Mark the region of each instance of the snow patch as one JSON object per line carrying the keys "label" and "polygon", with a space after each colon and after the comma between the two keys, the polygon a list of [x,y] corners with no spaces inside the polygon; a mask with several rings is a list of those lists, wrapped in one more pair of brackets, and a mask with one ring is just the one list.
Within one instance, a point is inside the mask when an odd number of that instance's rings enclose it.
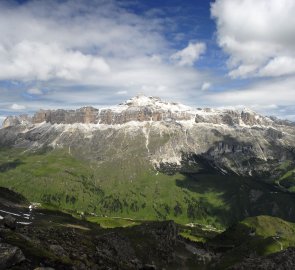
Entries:
{"label": "snow patch", "polygon": [[146,139],[145,145],[148,152],[149,153],[150,151],[148,145],[149,147],[149,136],[150,130],[146,125],[143,129],[143,132]]}
{"label": "snow patch", "polygon": [[190,107],[179,103],[171,102],[165,102],[160,99],[161,98],[153,97],[148,97],[143,95],[139,95],[126,101],[124,104],[126,107],[126,105],[130,107],[149,107],[153,109],[160,109],[164,111],[169,111],[174,113],[179,112],[191,112],[194,110]]}
{"label": "snow patch", "polygon": [[2,210],[0,210],[0,212],[12,215],[17,216],[21,217],[20,216],[22,215],[14,213]]}
{"label": "snow patch", "polygon": [[29,225],[33,223],[31,222],[21,222],[19,221],[15,223],[23,225]]}

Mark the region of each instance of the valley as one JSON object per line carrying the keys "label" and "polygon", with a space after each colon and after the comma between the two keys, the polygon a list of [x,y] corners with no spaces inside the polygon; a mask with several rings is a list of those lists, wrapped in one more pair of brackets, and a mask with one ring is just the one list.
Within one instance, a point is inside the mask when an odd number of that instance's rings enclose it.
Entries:
{"label": "valley", "polygon": [[[225,269],[244,262],[245,258],[262,258],[276,252],[283,252],[294,246],[295,198],[293,183],[295,163],[295,128],[293,123],[259,115],[254,112],[206,109],[194,109],[181,104],[165,102],[157,98],[138,96],[115,107],[101,110],[86,108],[70,111],[62,110],[37,112],[34,116],[22,116],[8,117],[0,130],[0,185],[8,192],[16,192],[25,197],[26,210],[11,209],[3,204],[0,210],[2,220],[9,212],[18,219],[19,231],[13,232],[2,230],[3,237],[7,243],[14,244],[25,251],[36,266],[44,261],[56,269],[80,269],[80,264],[86,269],[103,269],[107,265],[113,265],[114,269],[161,269],[167,266],[171,269]],[[51,230],[62,239],[58,244],[65,250],[71,246],[61,262],[54,255],[45,253],[41,257],[35,254],[35,243],[53,244],[57,239],[45,240]],[[109,246],[116,250],[122,246],[133,251],[129,254],[138,263],[122,265],[118,264],[124,254],[117,251],[114,261],[110,260]],[[89,239],[81,249],[81,253],[76,259],[72,259],[75,248],[71,242],[66,242],[69,237]],[[92,241],[93,234],[101,235],[108,251],[102,249],[97,255],[97,243]],[[28,233],[33,235],[33,252],[26,250],[22,237],[29,237]],[[150,257],[145,261],[141,251],[151,247]],[[34,202],[39,206],[31,215],[27,207]],[[117,234],[115,238],[103,237],[108,231]],[[86,258],[82,253],[91,253],[98,257]],[[163,243],[170,251],[165,253],[160,247]],[[153,264],[157,268],[139,268]],[[160,230],[160,238],[148,235],[157,235]],[[13,195],[4,198],[9,201]],[[33,267],[30,263],[25,267]]]}
{"label": "valley", "polygon": [[[239,269],[241,264],[248,269],[256,269],[252,264],[256,261],[263,267],[275,266],[293,264],[295,260],[294,238],[295,224],[277,218],[266,216],[260,216],[248,218],[241,222],[236,223],[224,232],[216,231],[207,226],[178,225],[171,221],[139,221],[135,224],[114,223],[108,218],[108,226],[102,227],[92,222],[85,221],[85,216],[73,216],[59,211],[46,209],[38,207],[31,208],[29,202],[23,197],[18,194],[0,187],[0,213],[5,216],[0,220],[0,251],[0,269],[39,269],[36,267],[50,267],[54,269],[135,269],[141,270],[166,268],[171,269]],[[270,260],[269,254],[273,254],[281,259]],[[28,222],[22,222],[24,216]],[[289,257],[283,260],[285,253]],[[250,257],[253,261],[246,261]]]}
{"label": "valley", "polygon": [[151,167],[141,164],[137,160],[119,161],[97,167],[90,163],[75,159],[65,151],[59,150],[35,153],[29,153],[23,150],[1,150],[1,164],[11,164],[0,175],[0,185],[19,192],[24,195],[32,202],[38,202],[47,207],[77,213],[92,213],[100,217],[118,217],[145,220],[168,220],[172,219],[181,224],[196,223],[213,226],[219,229],[225,229],[234,222],[241,220],[249,216],[265,214],[277,216],[294,222],[295,198],[293,194],[282,190],[275,186],[260,180],[232,175],[223,175],[214,171],[200,174],[180,173],[169,175],[156,171]]}

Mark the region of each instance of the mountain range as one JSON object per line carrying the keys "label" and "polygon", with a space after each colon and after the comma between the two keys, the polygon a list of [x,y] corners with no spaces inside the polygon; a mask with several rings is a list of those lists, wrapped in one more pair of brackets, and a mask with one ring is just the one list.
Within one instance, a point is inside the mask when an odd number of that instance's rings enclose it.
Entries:
{"label": "mountain range", "polygon": [[[260,115],[248,109],[238,110],[202,108],[193,108],[174,102],[167,102],[155,97],[137,96],[116,106],[101,109],[86,107],[75,110],[41,110],[32,115],[9,116],[4,121],[0,133],[0,246],[6,257],[0,257],[0,269],[32,269],[40,265],[50,266],[56,269],[159,269],[255,269],[258,264],[261,269],[286,269],[294,263],[295,199],[295,124],[289,121]],[[71,239],[80,239],[81,243],[79,247]],[[150,250],[147,257],[145,250]]]}
{"label": "mountain range", "polygon": [[92,161],[94,152],[102,152],[106,158],[113,147],[112,143],[106,143],[109,138],[121,143],[120,147],[116,146],[116,150],[123,151],[124,147],[131,145],[137,139],[138,147],[145,148],[143,152],[151,164],[157,169],[167,166],[174,166],[181,170],[182,165],[185,161],[185,156],[194,155],[205,160],[225,174],[231,173],[250,176],[255,175],[272,175],[271,171],[283,162],[294,160],[295,124],[288,121],[284,121],[271,117],[265,117],[249,110],[219,110],[207,108],[194,109],[181,104],[170,102],[164,102],[154,97],[137,96],[117,106],[100,110],[92,107],[86,107],[76,110],[40,110],[31,117],[26,115],[7,117],[2,124],[4,128],[1,133],[1,144],[32,149],[44,147],[79,149],[82,144],[85,155],[90,154]]}
{"label": "mountain range", "polygon": [[193,108],[174,102],[167,102],[155,97],[137,96],[116,106],[100,109],[85,107],[75,110],[40,110],[32,116],[24,115],[6,117],[0,130],[1,164],[0,184],[23,194],[30,200],[68,211],[86,212],[101,217],[107,216],[126,217],[136,219],[155,219],[159,220],[172,219],[180,223],[198,223],[223,229],[235,222],[250,216],[265,214],[277,216],[295,222],[295,199],[293,195],[295,188],[295,124],[289,121],[260,115],[248,109],[239,110],[200,108]]}

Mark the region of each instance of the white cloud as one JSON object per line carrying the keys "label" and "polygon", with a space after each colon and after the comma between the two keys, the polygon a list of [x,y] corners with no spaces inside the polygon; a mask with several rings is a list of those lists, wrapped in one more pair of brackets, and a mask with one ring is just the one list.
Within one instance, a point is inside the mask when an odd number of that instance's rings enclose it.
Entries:
{"label": "white cloud", "polygon": [[264,81],[257,83],[255,83],[245,88],[241,89],[236,89],[215,93],[209,93],[204,97],[208,102],[212,102],[216,105],[225,106],[235,106],[239,105],[248,106],[253,106],[260,107],[264,109],[268,108],[274,109],[280,106],[293,106],[295,103],[295,78],[288,78],[283,80],[276,80]]}
{"label": "white cloud", "polygon": [[200,97],[200,102],[206,106],[222,108],[241,109],[246,107],[263,115],[271,115],[276,116],[282,119],[287,119],[295,121],[294,115],[295,115],[295,77],[287,77],[281,78],[275,77],[277,78],[269,78],[250,83],[248,86],[221,91],[216,92],[212,91],[208,92],[204,92],[204,95]]}
{"label": "white cloud", "polygon": [[208,90],[211,86],[211,83],[209,82],[204,82],[201,87],[202,90],[204,91]]}
{"label": "white cloud", "polygon": [[232,78],[239,78],[237,77],[243,78],[247,77],[250,73],[255,72],[257,69],[257,65],[253,64],[249,64],[245,65],[241,65],[239,66],[235,69],[229,72],[229,76]]}
{"label": "white cloud", "polygon": [[15,104],[12,104],[10,108],[13,110],[23,110],[27,107],[26,106],[14,103]]}
{"label": "white cloud", "polygon": [[[217,0],[212,6],[212,16],[217,20],[217,35],[219,44],[230,57],[228,63],[230,77],[234,78],[254,76],[275,76],[276,80],[259,78],[260,83],[251,84],[247,87],[216,93],[214,88],[222,89],[227,85],[229,78],[212,78],[212,74],[195,70],[194,65],[206,50],[206,44],[199,42],[190,42],[186,48],[175,52],[175,46],[166,39],[165,20],[152,14],[146,17],[132,13],[128,8],[123,8],[122,1],[104,0],[90,1],[86,4],[79,0],[53,1],[42,0],[26,2],[17,6],[14,1],[0,1],[0,80],[9,80],[14,85],[6,89],[0,89],[0,100],[1,114],[32,112],[40,108],[73,108],[86,105],[109,105],[122,102],[122,96],[128,98],[142,92],[147,95],[154,95],[196,106],[249,106],[260,110],[271,111],[286,109],[285,114],[294,115],[295,111],[289,108],[295,101],[295,79],[279,76],[295,74],[295,42],[295,2],[290,0]],[[34,95],[39,95],[37,99],[28,98],[24,92]],[[177,39],[184,41],[180,34]]]}
{"label": "white cloud", "polygon": [[[71,81],[75,84],[80,83],[101,85],[102,78],[105,82],[105,74],[112,70],[107,60],[112,62],[116,71],[121,69],[117,60],[131,61],[135,58],[151,55],[156,55],[167,49],[167,43],[159,31],[159,25],[152,20],[147,20],[135,15],[120,7],[116,1],[92,1],[86,5],[83,1],[76,0],[70,1],[30,1],[21,5],[8,5],[0,2],[0,80],[16,80],[25,81],[36,80],[47,81],[52,80]],[[112,74],[107,79],[111,80]],[[52,9],[56,12],[48,12]],[[159,59],[155,56],[153,60]],[[133,40],[137,42],[129,42]]]}
{"label": "white cloud", "polygon": [[0,79],[21,80],[39,80],[62,79],[78,81],[92,74],[109,73],[110,68],[103,58],[84,54],[79,51],[70,50],[66,50],[55,44],[46,44],[39,42],[21,41],[21,42],[7,50],[2,48],[0,56],[1,57],[0,68],[2,72],[0,74]]}
{"label": "white cloud", "polygon": [[[205,45],[201,43],[190,43],[187,48],[177,53],[175,60],[179,65],[171,63],[172,46],[165,36],[164,19],[152,16],[146,17],[137,15],[124,8],[120,1],[106,1],[102,0],[90,1],[87,5],[81,0],[63,1],[53,0],[27,1],[21,5],[9,4],[0,1],[0,80],[13,80],[34,89],[46,89],[46,95],[38,96],[47,104],[66,103],[70,104],[88,102],[98,103],[102,95],[106,97],[116,99],[116,92],[127,91],[130,96],[142,91],[149,95],[159,91],[161,95],[175,97],[186,97],[188,92],[198,91],[201,87],[202,77],[208,78],[208,74],[204,75],[191,66],[205,49]],[[22,99],[16,96],[5,95],[0,92],[0,99],[12,103],[22,103]],[[81,88],[80,93],[76,93],[72,88]],[[36,91],[30,94],[38,95]]]}
{"label": "white cloud", "polygon": [[[78,0],[64,1],[52,0],[54,1],[39,0],[41,1],[29,1],[25,4],[13,6],[9,6],[2,2],[1,5],[0,30],[3,45],[10,46],[25,40],[33,42],[41,42],[45,44],[57,44],[63,48],[92,52],[93,56],[94,54],[130,56],[148,52],[150,54],[157,49],[159,44],[166,42],[158,32],[159,24],[151,20],[148,21],[120,7],[116,1],[92,1],[86,4],[82,1]],[[132,37],[137,42],[130,42],[130,37]],[[10,20],[13,16],[14,20]]]}
{"label": "white cloud", "polygon": [[200,43],[196,42],[198,43],[189,43],[189,45],[185,48],[175,53],[171,56],[171,60],[181,66],[192,66],[206,50],[206,46],[205,43]]}
{"label": "white cloud", "polygon": [[116,94],[121,95],[125,95],[129,92],[125,91],[119,91],[117,92],[116,93]]}
{"label": "white cloud", "polygon": [[36,88],[31,88],[27,90],[27,93],[33,95],[42,95],[43,93],[40,89]]}
{"label": "white cloud", "polygon": [[290,57],[280,56],[281,57],[277,57],[269,61],[266,66],[265,66],[259,71],[259,75],[262,76],[277,76],[286,75],[295,74],[295,58]]}
{"label": "white cloud", "polygon": [[228,0],[217,0],[211,6],[211,16],[216,19],[218,43],[229,56],[228,65],[231,71],[229,76],[236,77],[263,76],[277,76],[295,74],[294,64],[295,60],[295,1],[293,0]]}

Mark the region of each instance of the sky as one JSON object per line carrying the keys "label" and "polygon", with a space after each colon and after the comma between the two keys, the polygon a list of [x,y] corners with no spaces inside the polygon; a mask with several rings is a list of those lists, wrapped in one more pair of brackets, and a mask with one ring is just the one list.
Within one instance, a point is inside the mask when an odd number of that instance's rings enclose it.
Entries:
{"label": "sky", "polygon": [[160,97],[165,100],[180,102],[194,107],[235,108],[241,109],[246,107],[261,113],[295,121],[295,0],[96,0],[89,1],[76,0],[0,0],[0,122],[8,115],[31,114],[40,109],[75,108],[92,105],[99,108],[120,103],[138,94]]}

